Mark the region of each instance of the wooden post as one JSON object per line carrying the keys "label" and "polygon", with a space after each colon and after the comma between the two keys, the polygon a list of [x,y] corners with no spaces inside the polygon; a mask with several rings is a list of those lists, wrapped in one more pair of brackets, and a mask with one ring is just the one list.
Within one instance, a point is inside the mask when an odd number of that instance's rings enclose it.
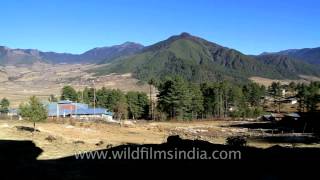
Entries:
{"label": "wooden post", "polygon": [[303,133],[305,133],[305,129],[306,129],[307,124],[306,122],[303,130]]}

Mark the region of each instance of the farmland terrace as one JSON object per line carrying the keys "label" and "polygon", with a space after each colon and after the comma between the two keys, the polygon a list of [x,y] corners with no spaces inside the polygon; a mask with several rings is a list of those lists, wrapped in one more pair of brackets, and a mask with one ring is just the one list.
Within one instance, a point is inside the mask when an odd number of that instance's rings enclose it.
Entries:
{"label": "farmland terrace", "polygon": [[85,64],[56,64],[56,65],[41,63],[36,63],[31,66],[8,66],[0,67],[0,88],[1,96],[9,99],[12,107],[17,107],[22,102],[26,101],[30,96],[35,95],[42,99],[47,100],[50,94],[56,95],[60,95],[61,88],[66,85],[72,85],[76,90],[81,90],[85,87],[93,87],[93,79],[96,87],[99,88],[103,87],[114,89],[118,89],[126,91],[134,90],[148,92],[148,85],[139,85],[138,80],[131,77],[131,74],[121,74],[123,75],[112,74],[101,76],[94,76],[90,73],[86,72],[86,70],[97,67],[99,65]]}

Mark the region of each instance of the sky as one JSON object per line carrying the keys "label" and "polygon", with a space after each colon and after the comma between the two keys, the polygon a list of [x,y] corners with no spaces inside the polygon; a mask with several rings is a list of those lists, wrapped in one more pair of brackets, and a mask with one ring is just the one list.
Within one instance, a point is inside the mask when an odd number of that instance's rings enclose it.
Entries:
{"label": "sky", "polygon": [[273,52],[286,49],[314,47],[320,47],[320,1],[315,0],[185,0],[55,0],[0,0],[0,45],[7,46],[11,48],[30,48],[45,51],[80,53],[96,47],[110,46],[130,41],[140,43],[144,45],[150,45],[182,32],[187,32],[224,46],[236,49],[246,54],[259,54],[263,52]]}

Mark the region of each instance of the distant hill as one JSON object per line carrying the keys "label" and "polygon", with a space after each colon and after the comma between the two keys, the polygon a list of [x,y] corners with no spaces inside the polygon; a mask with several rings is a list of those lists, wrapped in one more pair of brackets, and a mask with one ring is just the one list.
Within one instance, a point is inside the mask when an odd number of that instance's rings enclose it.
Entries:
{"label": "distant hill", "polygon": [[[117,59],[111,64],[94,70],[97,74],[120,73],[126,73],[131,72],[138,78],[142,80],[148,80],[150,77],[161,78],[168,75],[180,75],[189,80],[197,82],[227,79],[238,80],[246,80],[251,76],[257,76],[280,79],[285,78],[298,78],[298,74],[291,73],[289,69],[285,68],[287,64],[285,63],[278,63],[275,59],[268,62],[261,57],[251,56],[247,56],[236,50],[228,48],[222,46],[208,41],[198,37],[193,36],[187,33],[182,33],[182,34],[168,38],[168,39],[144,48],[141,52],[131,56]],[[297,68],[296,73],[304,73],[308,75],[318,74],[311,72]],[[294,66],[294,70],[299,65],[299,62],[293,62],[291,66]],[[291,60],[288,59],[288,65]]]}
{"label": "distant hill", "polygon": [[144,46],[140,44],[131,42],[126,42],[126,43],[109,47],[95,48],[86,52],[82,54],[81,53],[81,58],[84,59],[90,59],[90,58],[94,60],[98,63],[108,63],[114,59],[119,57],[128,56],[136,53],[142,50]]}
{"label": "distant hill", "polygon": [[29,49],[25,50],[19,49],[12,49],[2,46],[0,46],[0,65],[12,65],[27,64],[31,64],[37,61],[41,60],[41,58],[39,54],[39,51],[35,50],[31,50]]}
{"label": "distant hill", "polygon": [[319,76],[320,74],[320,67],[307,63],[303,62],[300,60],[298,60],[286,55],[272,54],[264,54],[266,55],[261,55],[254,57],[258,60],[271,67],[276,70],[279,74],[286,74],[287,77],[295,78],[299,75],[306,75]]}
{"label": "distant hill", "polygon": [[315,64],[320,64],[320,47],[316,47],[318,48],[310,48],[298,49],[294,49],[286,50],[274,53],[263,53],[266,54],[272,54],[285,55],[295,59],[310,63]]}
{"label": "distant hill", "polygon": [[42,52],[38,50],[30,49],[11,49],[0,45],[0,65],[18,65],[23,64],[25,65],[32,64],[39,61],[41,62],[54,63],[54,64],[59,63],[106,63],[112,61],[112,60],[121,56],[126,56],[131,55],[141,50],[143,46],[139,44],[131,42],[126,42],[126,43],[109,47],[95,48],[88,51],[82,54],[59,53],[53,52]]}

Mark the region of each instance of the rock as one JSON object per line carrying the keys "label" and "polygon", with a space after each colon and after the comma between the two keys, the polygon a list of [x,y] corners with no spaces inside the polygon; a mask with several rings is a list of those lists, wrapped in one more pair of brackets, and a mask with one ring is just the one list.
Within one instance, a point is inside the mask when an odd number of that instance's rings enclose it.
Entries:
{"label": "rock", "polygon": [[76,141],[73,141],[74,144],[85,144],[85,142],[80,140]]}
{"label": "rock", "polygon": [[44,139],[50,142],[52,142],[56,140],[56,138],[54,136],[50,135]]}
{"label": "rock", "polygon": [[21,126],[14,126],[16,127],[18,131],[22,131],[33,132],[41,132],[37,129],[35,129],[31,127]]}
{"label": "rock", "polygon": [[104,144],[104,142],[102,141],[100,141],[94,145],[99,146],[100,146]]}
{"label": "rock", "polygon": [[124,121],[123,120],[122,125],[125,127],[133,127],[135,125],[134,122],[130,121],[126,121],[128,120]]}
{"label": "rock", "polygon": [[111,144],[109,144],[105,147],[108,149],[113,147],[113,145]]}

